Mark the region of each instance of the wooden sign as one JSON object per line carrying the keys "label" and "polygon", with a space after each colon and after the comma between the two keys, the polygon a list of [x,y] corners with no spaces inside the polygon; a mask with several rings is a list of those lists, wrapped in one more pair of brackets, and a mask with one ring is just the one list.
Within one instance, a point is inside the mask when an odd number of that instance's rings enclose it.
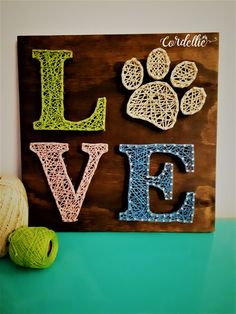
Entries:
{"label": "wooden sign", "polygon": [[28,195],[30,211],[29,222],[31,226],[45,226],[58,231],[155,231],[208,232],[214,230],[215,208],[216,117],[217,107],[218,45],[219,41],[218,33],[185,34],[109,35],[81,36],[18,36],[19,88],[20,94],[21,138],[22,178]]}

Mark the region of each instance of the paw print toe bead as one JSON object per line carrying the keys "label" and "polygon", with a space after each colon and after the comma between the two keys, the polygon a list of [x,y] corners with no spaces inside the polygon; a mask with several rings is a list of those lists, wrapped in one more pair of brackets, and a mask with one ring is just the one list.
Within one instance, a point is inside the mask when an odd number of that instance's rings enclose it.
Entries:
{"label": "paw print toe bead", "polygon": [[198,69],[195,63],[193,62],[188,61],[184,61],[176,65],[171,74],[171,82],[174,87],[180,88],[184,88],[190,86],[191,84],[195,79],[197,75],[198,71]]}
{"label": "paw print toe bead", "polygon": [[204,88],[194,87],[192,88],[186,92],[181,100],[180,108],[182,113],[186,115],[192,115],[196,113],[201,110],[205,102],[207,96],[205,91]]}
{"label": "paw print toe bead", "polygon": [[134,90],[136,89],[142,84],[143,80],[144,73],[142,65],[136,58],[132,58],[132,59],[126,61],[122,69],[122,73],[121,75],[122,79],[122,83],[126,89],[130,90]]}
{"label": "paw print toe bead", "polygon": [[147,60],[147,71],[150,77],[151,77],[156,80],[158,80],[162,79],[166,76],[169,71],[170,65],[170,60],[168,55],[164,49],[160,48],[156,48],[149,53]]}

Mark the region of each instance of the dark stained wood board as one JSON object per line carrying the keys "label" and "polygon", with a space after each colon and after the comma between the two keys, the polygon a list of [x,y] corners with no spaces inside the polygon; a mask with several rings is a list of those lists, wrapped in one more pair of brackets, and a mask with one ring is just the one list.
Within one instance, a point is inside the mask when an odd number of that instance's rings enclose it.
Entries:
{"label": "dark stained wood board", "polygon": [[[162,131],[142,120],[133,119],[126,114],[126,106],[131,92],[126,90],[121,83],[121,70],[125,61],[134,57],[141,61],[145,69],[146,59],[150,51],[161,46],[160,39],[166,36],[183,38],[188,34],[152,34],[132,35],[24,36],[18,36],[18,54],[21,134],[22,179],[27,191],[30,211],[29,220],[30,226],[45,226],[58,231],[157,231],[208,232],[214,230],[215,208],[216,127],[217,103],[218,52],[219,33],[205,33],[212,42],[203,48],[174,46],[165,48],[171,60],[170,72],[177,63],[185,60],[194,61],[198,68],[198,76],[189,88],[193,86],[204,87],[207,94],[206,103],[200,112],[192,116],[185,116],[179,113],[177,122],[171,130]],[[195,144],[195,173],[187,173],[183,172],[174,158],[169,155],[153,154],[151,158],[150,175],[158,174],[161,164],[171,161],[174,165],[174,181],[173,200],[166,201],[162,199],[156,189],[150,188],[150,207],[153,212],[169,212],[176,206],[182,192],[196,192],[195,214],[193,224],[172,223],[124,222],[118,220],[118,213],[127,210],[127,195],[129,168],[127,156],[119,152],[119,144],[151,144],[155,143]],[[32,59],[32,49],[67,49],[73,51],[73,59],[65,60],[65,83],[65,118],[74,121],[85,119],[93,112],[97,98],[106,96],[107,100],[106,132],[52,131],[33,130],[33,122],[39,119],[41,108],[40,66],[37,60]],[[103,155],[88,190],[77,223],[63,223],[38,158],[29,148],[30,142],[58,142],[69,143],[69,151],[63,154],[69,175],[76,190],[87,162],[88,155],[80,150],[82,142],[95,143],[108,143],[109,152]],[[145,70],[144,83],[152,81]],[[175,89],[179,97],[187,90]],[[168,74],[164,81],[170,82]]]}

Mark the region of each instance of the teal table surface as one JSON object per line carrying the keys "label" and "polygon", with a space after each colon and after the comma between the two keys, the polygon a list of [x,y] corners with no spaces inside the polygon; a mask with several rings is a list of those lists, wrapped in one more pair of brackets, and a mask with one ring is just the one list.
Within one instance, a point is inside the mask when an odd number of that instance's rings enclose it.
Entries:
{"label": "teal table surface", "polygon": [[173,313],[213,313],[236,313],[235,301],[236,295],[236,220],[218,219],[216,226],[216,232],[207,234],[161,233],[58,233],[59,239],[59,251],[56,261],[49,269],[41,270],[24,269],[13,264],[7,257],[0,260],[0,314],[70,314],[74,313],[87,314],[94,313],[111,314],[115,313],[119,314],[130,313],[141,314],[158,313],[162,314]]}

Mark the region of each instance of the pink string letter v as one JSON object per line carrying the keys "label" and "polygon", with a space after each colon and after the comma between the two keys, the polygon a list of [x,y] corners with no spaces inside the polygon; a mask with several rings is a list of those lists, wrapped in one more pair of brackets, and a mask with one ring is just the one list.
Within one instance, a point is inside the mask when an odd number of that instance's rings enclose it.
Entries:
{"label": "pink string letter v", "polygon": [[108,144],[94,144],[82,143],[82,151],[89,153],[89,159],[79,186],[76,193],[71,181],[67,173],[66,167],[62,155],[62,154],[70,149],[67,143],[30,143],[30,149],[37,154],[42,164],[50,188],[55,200],[63,221],[66,222],[76,222],[86,194],[86,193],[99,161],[102,155],[108,151]]}

